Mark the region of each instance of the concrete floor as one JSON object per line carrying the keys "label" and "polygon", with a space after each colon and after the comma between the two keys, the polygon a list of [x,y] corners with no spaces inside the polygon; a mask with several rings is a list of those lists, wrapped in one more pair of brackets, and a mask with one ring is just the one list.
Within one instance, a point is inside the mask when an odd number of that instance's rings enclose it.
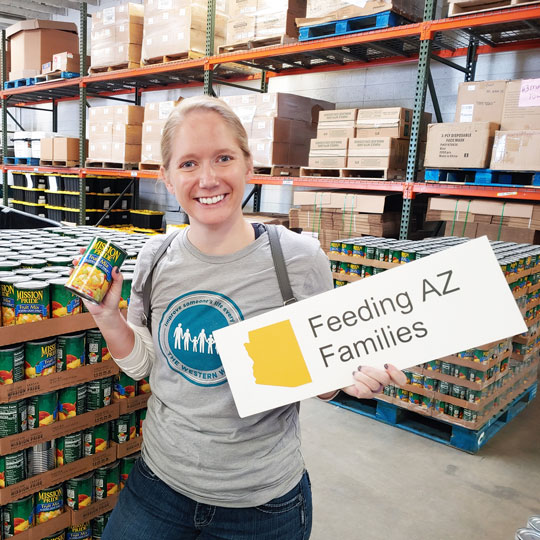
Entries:
{"label": "concrete floor", "polygon": [[517,529],[526,525],[529,515],[540,515],[540,397],[536,399],[489,441],[475,456],[315,399],[302,402],[301,414],[304,457],[312,480],[314,504],[314,524],[311,540],[512,540]]}

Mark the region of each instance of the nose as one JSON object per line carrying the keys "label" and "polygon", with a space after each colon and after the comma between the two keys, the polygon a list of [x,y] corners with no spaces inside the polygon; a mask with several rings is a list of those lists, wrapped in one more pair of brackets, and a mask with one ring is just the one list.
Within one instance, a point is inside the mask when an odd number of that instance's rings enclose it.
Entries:
{"label": "nose", "polygon": [[218,185],[218,181],[214,169],[210,163],[206,162],[207,163],[203,163],[200,170],[199,185],[202,188],[210,189]]}

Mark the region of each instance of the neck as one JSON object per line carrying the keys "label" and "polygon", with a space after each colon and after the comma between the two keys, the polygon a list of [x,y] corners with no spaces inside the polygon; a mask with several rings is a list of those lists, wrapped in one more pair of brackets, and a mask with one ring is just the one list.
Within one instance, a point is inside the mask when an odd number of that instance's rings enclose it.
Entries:
{"label": "neck", "polygon": [[200,251],[208,255],[227,255],[241,250],[254,241],[255,237],[253,226],[240,215],[238,219],[233,222],[214,226],[202,225],[196,222],[191,224],[187,233],[189,241]]}

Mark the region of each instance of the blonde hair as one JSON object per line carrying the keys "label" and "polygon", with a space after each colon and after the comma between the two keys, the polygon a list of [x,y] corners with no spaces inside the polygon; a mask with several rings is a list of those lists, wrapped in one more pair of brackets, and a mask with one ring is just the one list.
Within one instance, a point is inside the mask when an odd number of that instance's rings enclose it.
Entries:
{"label": "blonde hair", "polygon": [[197,111],[208,111],[218,113],[226,124],[232,131],[241,150],[247,160],[251,160],[251,154],[248,143],[248,137],[245,129],[237,115],[234,112],[225,102],[217,98],[202,95],[185,99],[173,109],[168,118],[164,127],[161,139],[161,145],[162,165],[166,171],[169,167],[172,156],[172,146],[177,130],[188,114]]}

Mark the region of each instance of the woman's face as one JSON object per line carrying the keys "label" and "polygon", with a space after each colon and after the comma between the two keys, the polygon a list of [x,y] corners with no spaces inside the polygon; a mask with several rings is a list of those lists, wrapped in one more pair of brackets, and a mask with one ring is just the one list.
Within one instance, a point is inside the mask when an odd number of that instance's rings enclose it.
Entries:
{"label": "woman's face", "polygon": [[251,161],[246,159],[239,146],[234,133],[218,113],[211,111],[193,111],[186,116],[178,128],[172,144],[172,155],[168,171],[161,169],[168,191],[175,196],[184,211],[189,215],[191,225],[216,226],[232,223],[242,215],[242,203],[246,182],[252,170]]}

